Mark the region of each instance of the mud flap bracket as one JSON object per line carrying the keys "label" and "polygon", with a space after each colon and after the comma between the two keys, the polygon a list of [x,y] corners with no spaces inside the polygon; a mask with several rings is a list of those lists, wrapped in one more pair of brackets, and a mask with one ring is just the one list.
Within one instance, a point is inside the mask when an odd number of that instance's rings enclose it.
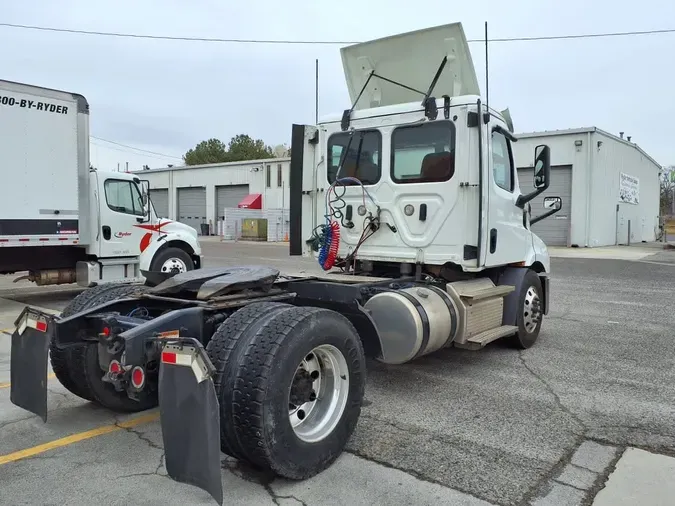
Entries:
{"label": "mud flap bracket", "polygon": [[198,340],[191,338],[179,338],[174,340],[155,339],[163,344],[159,374],[159,398],[160,418],[165,454],[167,474],[176,481],[196,486],[207,492],[222,506],[223,502],[220,450],[220,410],[215,388],[212,378],[215,370],[204,348]]}

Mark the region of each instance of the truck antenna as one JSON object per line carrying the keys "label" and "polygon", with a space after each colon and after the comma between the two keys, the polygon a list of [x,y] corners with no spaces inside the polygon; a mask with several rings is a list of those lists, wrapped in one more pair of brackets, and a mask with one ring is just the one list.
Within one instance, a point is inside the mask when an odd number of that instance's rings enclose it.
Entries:
{"label": "truck antenna", "polygon": [[315,61],[315,124],[319,125],[318,124],[319,112],[318,114],[319,108],[319,62],[318,57]]}
{"label": "truck antenna", "polygon": [[490,114],[489,107],[489,75],[488,52],[488,24],[485,20],[485,79],[486,99],[485,103],[486,111],[488,115],[488,119]]}

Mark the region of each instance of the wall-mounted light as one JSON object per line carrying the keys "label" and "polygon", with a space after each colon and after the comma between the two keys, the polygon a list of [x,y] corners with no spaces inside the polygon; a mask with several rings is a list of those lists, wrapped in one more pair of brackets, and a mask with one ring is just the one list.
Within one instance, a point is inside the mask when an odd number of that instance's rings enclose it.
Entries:
{"label": "wall-mounted light", "polygon": [[582,140],[575,140],[575,146],[579,147],[582,146],[583,142]]}

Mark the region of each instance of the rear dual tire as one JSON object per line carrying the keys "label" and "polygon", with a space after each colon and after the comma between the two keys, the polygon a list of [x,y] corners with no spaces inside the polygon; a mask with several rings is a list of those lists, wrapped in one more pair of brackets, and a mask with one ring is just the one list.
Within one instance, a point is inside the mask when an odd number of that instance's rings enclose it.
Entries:
{"label": "rear dual tire", "polygon": [[221,448],[224,453],[249,463],[255,467],[291,479],[306,479],[328,468],[342,452],[353,432],[359,418],[365,385],[365,358],[360,338],[349,320],[334,311],[309,307],[299,307],[282,303],[255,303],[238,310],[220,326],[207,346],[207,351],[216,369],[215,384],[221,411]]}
{"label": "rear dual tire", "polygon": [[[157,395],[143,394],[139,401],[131,399],[123,392],[117,392],[111,384],[102,381],[102,377],[105,372],[100,368],[98,360],[98,343],[86,343],[64,349],[58,349],[53,341],[50,344],[50,360],[55,376],[64,387],[75,395],[85,400],[94,402],[108,409],[120,412],[135,412],[149,409],[157,405]],[[62,312],[61,317],[67,317],[104,303],[127,297],[134,293],[148,290],[144,285],[112,283],[94,287],[81,292]]]}

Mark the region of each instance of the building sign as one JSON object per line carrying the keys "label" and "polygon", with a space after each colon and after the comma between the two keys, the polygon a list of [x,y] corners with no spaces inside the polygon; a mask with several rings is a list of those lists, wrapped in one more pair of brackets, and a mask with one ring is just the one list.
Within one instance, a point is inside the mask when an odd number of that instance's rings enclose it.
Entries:
{"label": "building sign", "polygon": [[629,174],[620,173],[620,177],[619,200],[624,203],[635,204],[639,204],[639,179],[633,176],[627,175]]}

